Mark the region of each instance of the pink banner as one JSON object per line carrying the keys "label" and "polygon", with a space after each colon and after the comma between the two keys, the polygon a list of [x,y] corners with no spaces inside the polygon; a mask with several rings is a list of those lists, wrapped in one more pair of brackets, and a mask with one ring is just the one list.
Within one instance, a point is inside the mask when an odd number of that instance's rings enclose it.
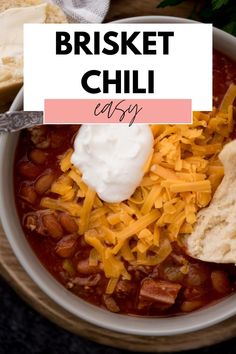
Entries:
{"label": "pink banner", "polygon": [[100,99],[45,99],[44,122],[46,124],[92,124],[125,123],[131,125],[134,123],[155,124],[192,124],[192,114],[191,99],[137,99],[139,100],[129,99],[125,100],[119,99]]}

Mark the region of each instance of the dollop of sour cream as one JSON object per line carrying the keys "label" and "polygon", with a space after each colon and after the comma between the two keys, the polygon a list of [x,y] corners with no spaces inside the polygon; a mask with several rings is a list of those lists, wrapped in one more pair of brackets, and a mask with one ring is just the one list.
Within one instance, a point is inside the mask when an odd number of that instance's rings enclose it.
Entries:
{"label": "dollop of sour cream", "polygon": [[126,125],[82,125],[74,141],[74,153],[72,154],[71,161],[74,166],[79,169],[82,174],[82,179],[90,188],[94,189],[100,198],[104,201],[112,203],[117,203],[127,199],[132,195],[137,187],[140,183],[144,174],[144,167],[153,149],[153,136],[150,127],[146,125],[133,125],[130,127]]}

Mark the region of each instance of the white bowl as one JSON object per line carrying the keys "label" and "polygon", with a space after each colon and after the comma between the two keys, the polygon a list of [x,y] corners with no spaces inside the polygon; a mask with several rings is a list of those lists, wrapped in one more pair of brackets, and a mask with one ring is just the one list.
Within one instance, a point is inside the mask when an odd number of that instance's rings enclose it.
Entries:
{"label": "white bowl", "polygon": [[[148,336],[173,335],[181,334],[201,329],[217,323],[236,314],[236,294],[228,297],[210,306],[192,313],[180,316],[158,318],[129,316],[111,313],[88,303],[72,294],[56,281],[41,264],[31,249],[25,237],[20,224],[15,205],[13,187],[13,165],[15,150],[18,138],[18,134],[9,134],[1,137],[0,156],[0,201],[1,219],[4,229],[12,248],[23,267],[35,282],[48,296],[65,309],[77,316],[95,325],[123,333]],[[218,50],[227,55],[236,61],[236,39],[228,34],[218,29],[214,29],[214,47]],[[169,23],[192,22],[188,20],[171,17],[147,16],[148,17],[127,18],[116,22],[129,23]],[[23,97],[23,91],[21,91],[16,98],[10,110],[17,110],[22,109]]]}

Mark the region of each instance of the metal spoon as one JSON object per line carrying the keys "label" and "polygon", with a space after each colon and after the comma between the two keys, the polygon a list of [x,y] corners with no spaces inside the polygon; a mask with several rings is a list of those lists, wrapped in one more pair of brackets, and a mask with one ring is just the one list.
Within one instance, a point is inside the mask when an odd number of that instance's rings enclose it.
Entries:
{"label": "metal spoon", "polygon": [[43,124],[43,112],[41,111],[15,111],[13,112],[8,112],[1,114],[0,115],[0,134],[5,133],[15,132],[23,129]]}

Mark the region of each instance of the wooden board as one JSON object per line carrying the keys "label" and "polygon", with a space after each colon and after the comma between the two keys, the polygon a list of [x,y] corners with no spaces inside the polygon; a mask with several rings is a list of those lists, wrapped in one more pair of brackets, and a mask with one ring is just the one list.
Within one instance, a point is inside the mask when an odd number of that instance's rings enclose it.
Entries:
{"label": "wooden board", "polygon": [[[94,326],[72,315],[53,302],[50,298],[46,296],[30,278],[23,269],[17,260],[13,253],[0,225],[0,273],[16,291],[20,296],[39,312],[53,322],[71,332],[103,344],[135,351],[152,352],[171,352],[197,348],[217,343],[230,338],[236,335],[236,318],[232,318],[208,329],[188,334],[169,337],[147,337],[128,335],[117,333]],[[193,7],[193,1],[188,1],[174,8],[161,9],[157,9],[156,6],[159,2],[154,0],[112,0],[110,9],[105,21],[111,21],[126,17],[150,15],[167,15],[185,17],[189,16]]]}
{"label": "wooden board", "polygon": [[217,343],[230,338],[236,335],[236,317],[227,320],[206,330],[199,331],[187,334],[169,337],[156,337],[152,336],[150,337],[127,335],[103,329],[88,323],[72,315],[53,302],[49,297],[44,294],[25,272],[14,255],[3,231],[0,225],[0,273],[24,300],[28,302],[32,307],[50,320],[69,331],[99,343],[130,350],[148,352],[171,352],[197,348]]}

